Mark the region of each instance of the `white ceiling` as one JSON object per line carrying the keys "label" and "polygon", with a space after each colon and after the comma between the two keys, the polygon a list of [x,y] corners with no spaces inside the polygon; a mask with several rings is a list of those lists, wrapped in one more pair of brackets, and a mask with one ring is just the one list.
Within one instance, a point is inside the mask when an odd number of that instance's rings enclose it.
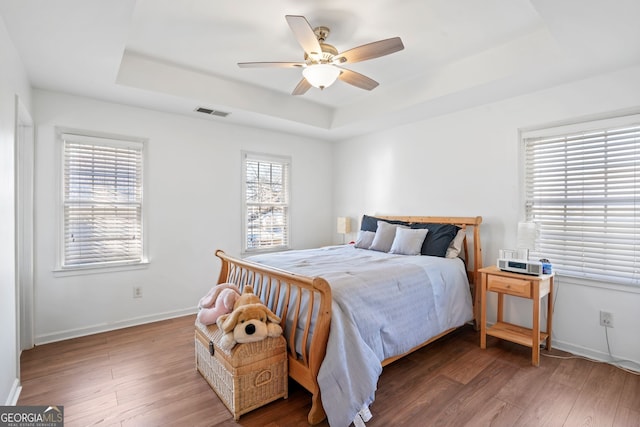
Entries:
{"label": "white ceiling", "polygon": [[[336,140],[489,102],[640,63],[640,0],[323,0],[244,0],[237,2],[201,0],[0,0],[0,15],[24,63],[32,86],[214,120],[273,129],[332,140]],[[370,42],[400,36],[406,48],[398,53],[346,66],[381,83],[374,91],[364,91],[340,81],[323,91],[313,88],[301,97],[289,95],[301,77],[298,69],[239,69],[237,62],[262,61],[301,61],[303,54],[284,17],[289,14],[305,16],[313,27],[323,25],[332,29],[327,42],[342,51]],[[201,106],[232,113],[227,118],[211,117],[192,111]]]}

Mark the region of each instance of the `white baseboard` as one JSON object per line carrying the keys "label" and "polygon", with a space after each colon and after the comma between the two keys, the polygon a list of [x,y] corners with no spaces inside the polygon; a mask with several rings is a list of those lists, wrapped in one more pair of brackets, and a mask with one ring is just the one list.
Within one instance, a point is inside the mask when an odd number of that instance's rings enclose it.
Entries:
{"label": "white baseboard", "polygon": [[623,367],[627,369],[640,372],[640,361],[632,360],[614,355],[612,355],[614,359],[612,360],[608,353],[580,346],[566,342],[556,340],[552,340],[552,348],[568,352],[575,355],[601,362],[614,364],[614,365]]}
{"label": "white baseboard", "polygon": [[194,314],[198,311],[192,307],[186,309],[133,318],[111,323],[94,325],[82,328],[73,329],[40,335],[35,336],[35,344],[40,345],[90,335],[144,324]]}
{"label": "white baseboard", "polygon": [[[596,361],[610,364],[630,370],[640,372],[640,361],[632,360],[622,357],[613,356],[614,360],[612,360],[608,353],[588,348],[552,338],[551,344],[553,349],[565,351],[573,355],[582,357]],[[494,322],[488,322],[487,327],[493,326]]]}
{"label": "white baseboard", "polygon": [[22,388],[21,384],[18,378],[16,378],[7,397],[5,404],[5,406],[14,406],[17,404]]}

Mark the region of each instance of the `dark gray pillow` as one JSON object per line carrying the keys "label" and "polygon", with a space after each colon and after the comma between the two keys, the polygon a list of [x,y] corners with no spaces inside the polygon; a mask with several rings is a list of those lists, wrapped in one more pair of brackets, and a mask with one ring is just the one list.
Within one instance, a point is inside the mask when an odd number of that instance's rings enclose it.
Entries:
{"label": "dark gray pillow", "polygon": [[404,225],[408,226],[410,224],[404,221],[390,220],[384,219],[366,215],[363,215],[360,229],[364,231],[370,231],[375,232],[377,229],[377,225],[378,221],[383,221],[392,224]]}
{"label": "dark gray pillow", "polygon": [[448,248],[451,242],[456,236],[460,227],[450,224],[422,223],[415,223],[410,225],[412,229],[420,229],[425,228],[429,230],[429,231],[423,243],[421,250],[422,255],[445,257]]}

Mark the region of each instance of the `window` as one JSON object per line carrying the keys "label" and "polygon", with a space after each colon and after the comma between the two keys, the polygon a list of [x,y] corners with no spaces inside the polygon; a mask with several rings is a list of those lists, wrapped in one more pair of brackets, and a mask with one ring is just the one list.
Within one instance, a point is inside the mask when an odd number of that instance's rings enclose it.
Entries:
{"label": "window", "polygon": [[[550,259],[557,273],[568,276],[592,279],[603,282],[640,286],[640,116],[628,116],[623,119],[592,123],[588,130],[561,132],[557,129],[537,133],[541,135],[524,134],[525,155],[526,217],[539,225],[539,235],[535,255]],[[603,124],[607,127],[593,128]]]}
{"label": "window", "polygon": [[76,268],[143,263],[143,142],[113,139],[67,133],[63,133],[61,137],[63,144],[63,182],[62,235],[61,268]]}
{"label": "window", "polygon": [[287,158],[256,154],[244,153],[243,171],[244,181],[243,189],[244,197],[244,251],[250,251],[281,249],[289,248],[289,178],[290,160]]}

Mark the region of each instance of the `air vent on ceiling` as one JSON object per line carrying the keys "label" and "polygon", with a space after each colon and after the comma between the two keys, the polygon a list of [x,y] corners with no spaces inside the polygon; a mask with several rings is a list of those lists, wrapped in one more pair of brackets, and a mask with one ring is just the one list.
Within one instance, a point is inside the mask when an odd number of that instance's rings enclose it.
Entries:
{"label": "air vent on ceiling", "polygon": [[201,113],[215,116],[224,117],[228,116],[231,113],[227,112],[221,111],[203,107],[197,107],[194,111]]}

